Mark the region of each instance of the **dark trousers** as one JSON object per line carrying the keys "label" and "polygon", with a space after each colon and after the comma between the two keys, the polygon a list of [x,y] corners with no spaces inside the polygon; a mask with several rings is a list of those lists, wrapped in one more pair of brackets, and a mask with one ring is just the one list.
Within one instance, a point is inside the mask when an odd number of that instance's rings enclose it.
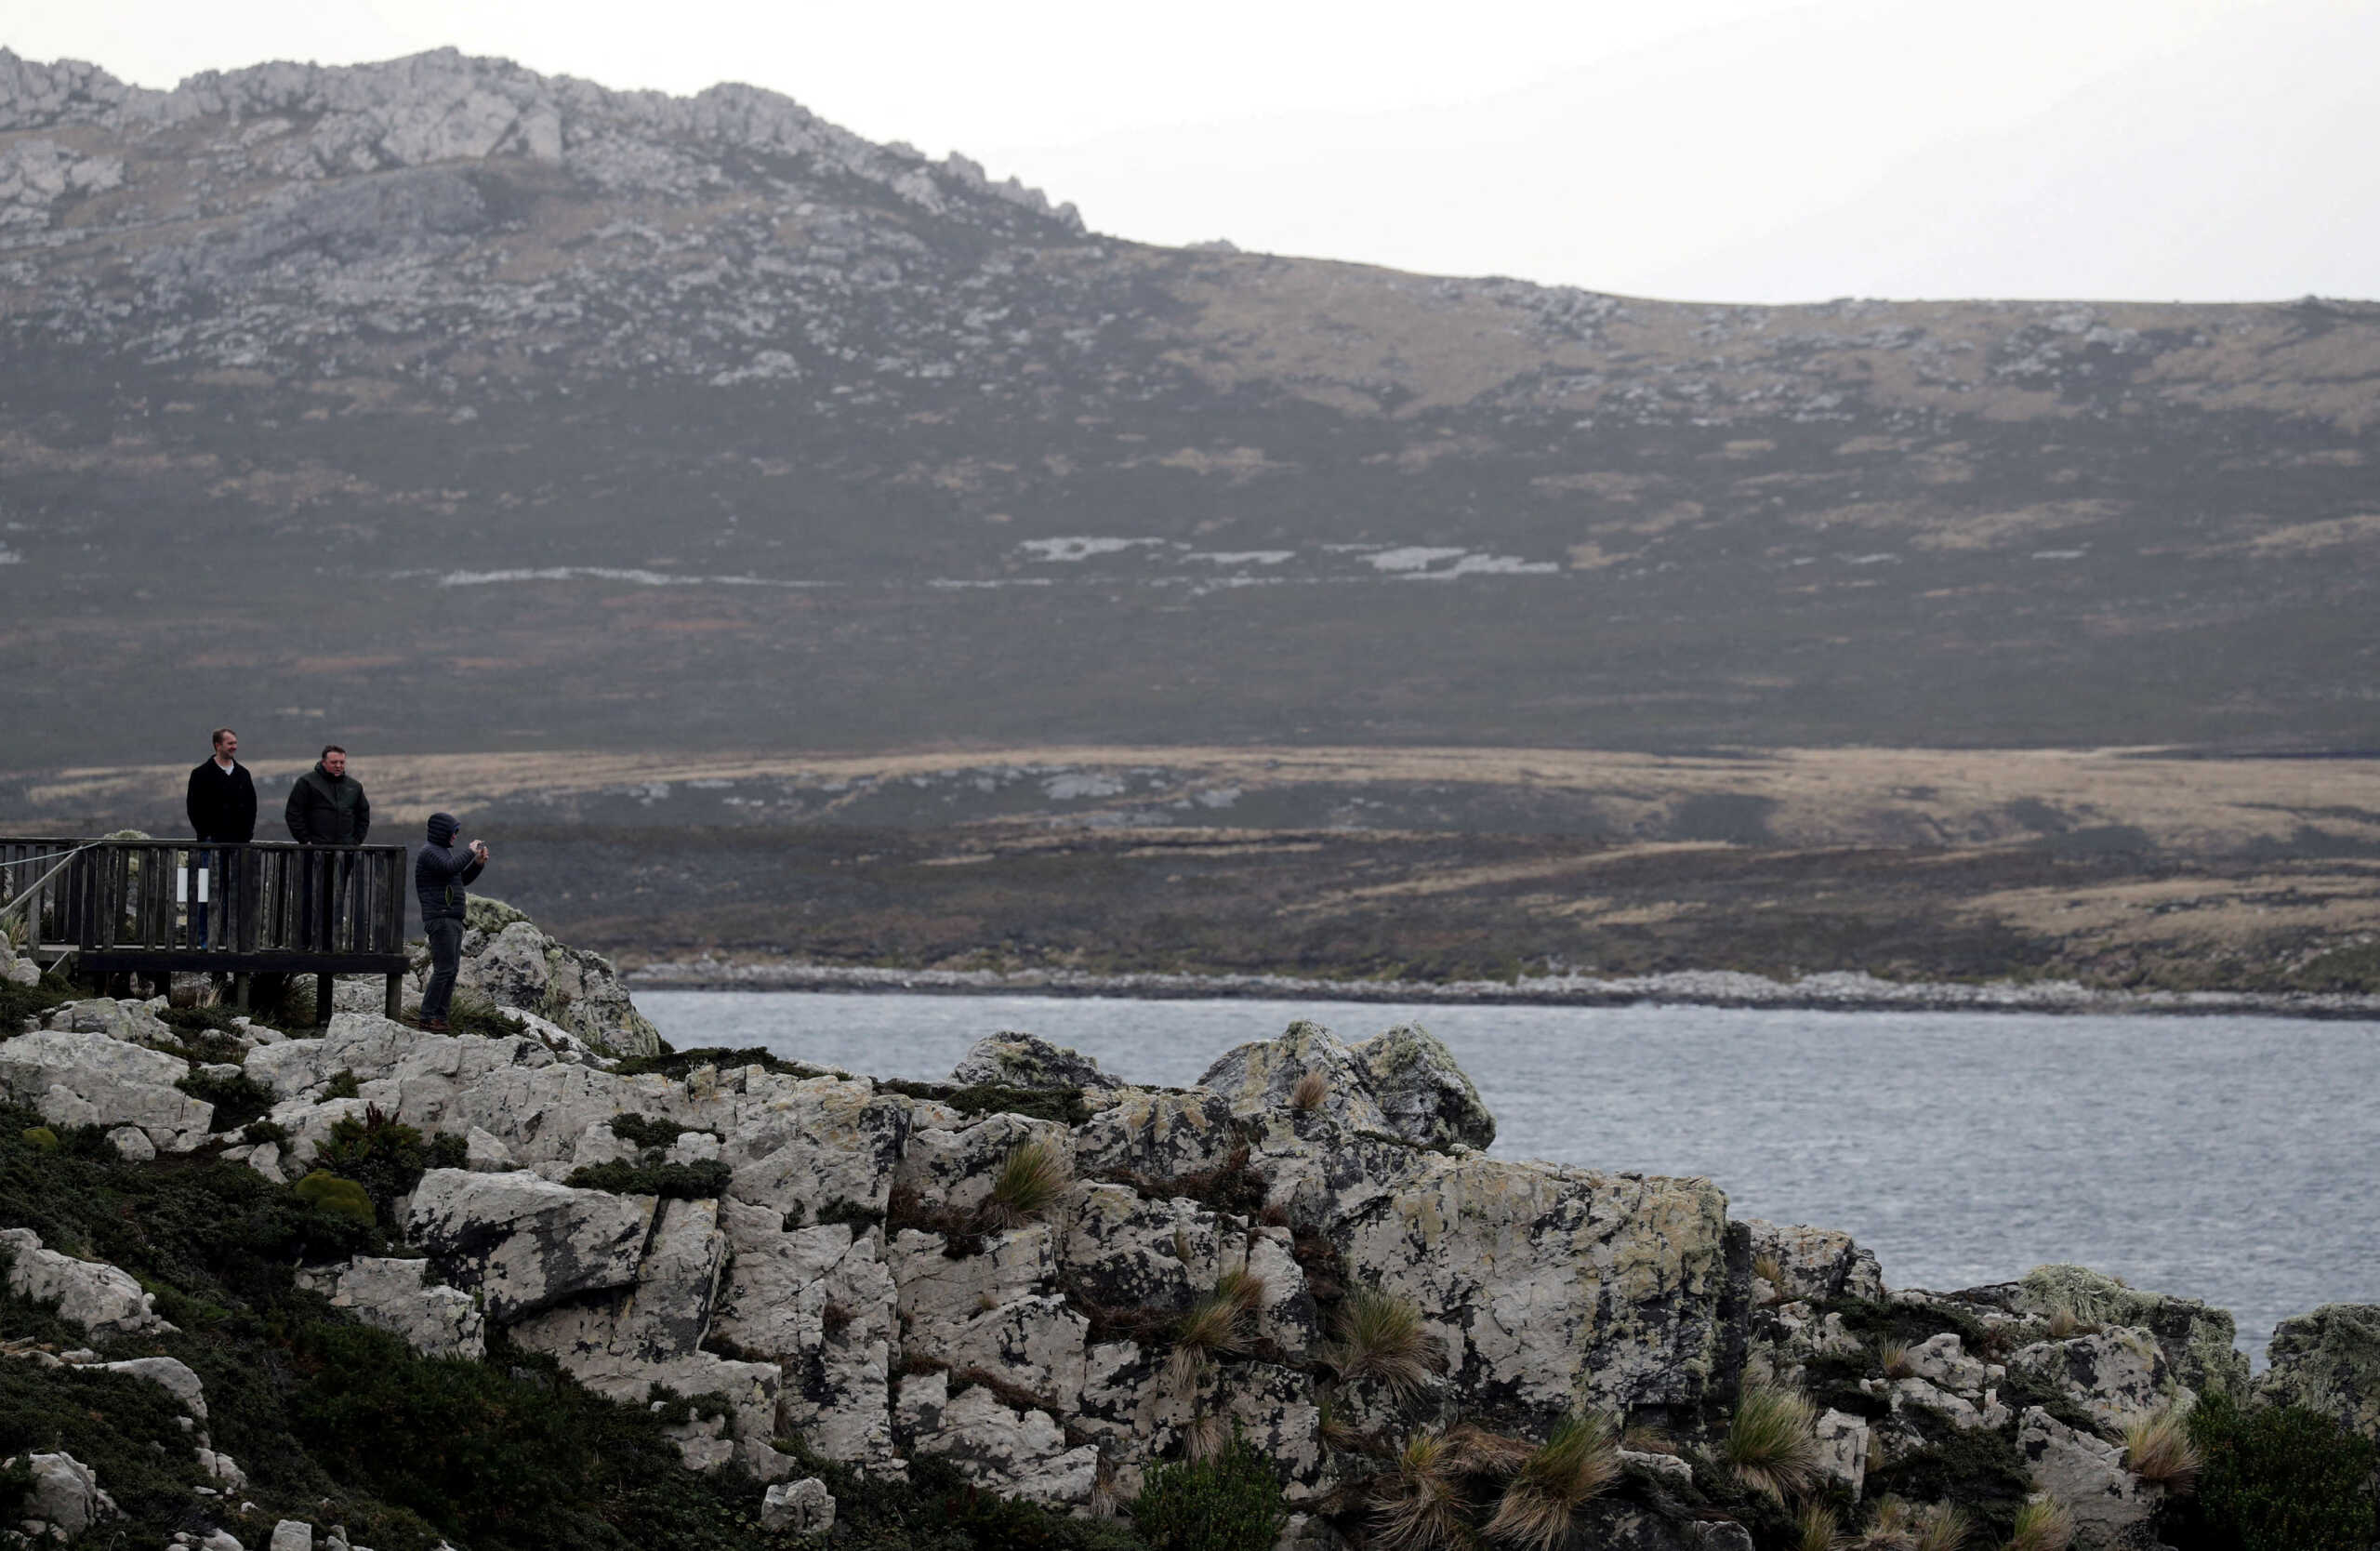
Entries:
{"label": "dark trousers", "polygon": [[432,967],[419,1008],[423,1021],[446,1018],[458,973],[461,943],[466,930],[464,921],[449,918],[429,920],[424,922]]}

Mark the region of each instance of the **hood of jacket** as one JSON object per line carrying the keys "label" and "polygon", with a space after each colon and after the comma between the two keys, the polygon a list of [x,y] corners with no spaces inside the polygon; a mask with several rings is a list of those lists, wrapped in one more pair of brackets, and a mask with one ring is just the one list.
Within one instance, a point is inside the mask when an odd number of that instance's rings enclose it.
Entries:
{"label": "hood of jacket", "polygon": [[459,832],[459,821],[450,814],[441,812],[432,815],[428,821],[427,837],[430,842],[442,847],[449,845]]}

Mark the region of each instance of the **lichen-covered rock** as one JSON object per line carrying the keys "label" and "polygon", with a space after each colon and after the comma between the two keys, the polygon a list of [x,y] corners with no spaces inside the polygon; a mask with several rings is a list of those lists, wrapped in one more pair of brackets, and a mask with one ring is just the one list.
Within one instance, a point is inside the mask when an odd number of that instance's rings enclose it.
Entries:
{"label": "lichen-covered rock", "polygon": [[104,1371],[127,1374],[152,1382],[167,1390],[187,1413],[204,1427],[209,1416],[202,1382],[196,1372],[177,1359],[166,1357],[148,1357],[99,1364]]}
{"label": "lichen-covered rock", "polygon": [[166,1041],[176,1039],[175,1032],[154,1015],[162,1002],[94,998],[64,1003],[48,1011],[42,1018],[43,1027],[50,1030],[99,1033],[126,1042]]}
{"label": "lichen-covered rock", "polygon": [[721,1221],[729,1238],[733,1256],[714,1319],[713,1332],[734,1349],[777,1360],[786,1374],[779,1405],[782,1422],[823,1457],[847,1463],[882,1463],[893,1457],[888,1382],[896,1326],[895,1289],[880,1255],[881,1234],[835,1223],[787,1231],[777,1212],[732,1200],[721,1202]]}
{"label": "lichen-covered rock", "polygon": [[2144,1328],[2154,1336],[2181,1382],[2195,1391],[2218,1390],[2239,1399],[2248,1392],[2249,1364],[2246,1355],[2236,1348],[2236,1325],[2230,1313],[2195,1299],[2133,1290],[2115,1279],[2078,1266],[2052,1265],[2036,1267],[2016,1286],[2015,1301],[2021,1311],[2044,1318],[2063,1308],[2089,1323]]}
{"label": "lichen-covered rock", "polygon": [[952,1258],[942,1235],[907,1229],[888,1244],[886,1259],[896,1291],[903,1352],[956,1369],[985,1371],[1056,1407],[1071,1408],[1082,1390],[1089,1321],[1059,1294],[1053,1232],[1046,1224],[1035,1224],[987,1239],[981,1253]]}
{"label": "lichen-covered rock", "polygon": [[7,1285],[11,1293],[40,1305],[55,1305],[60,1317],[81,1326],[94,1337],[172,1333],[177,1329],[153,1312],[153,1298],[131,1276],[112,1265],[77,1259],[46,1248],[38,1236],[28,1228],[0,1229],[0,1244],[8,1253]]}
{"label": "lichen-covered rock", "polygon": [[962,1085],[993,1084],[1037,1090],[1110,1092],[1124,1087],[1123,1081],[1101,1070],[1096,1060],[1028,1033],[1001,1032],[978,1041],[951,1072],[950,1081]]}
{"label": "lichen-covered rock", "polygon": [[1943,1332],[1907,1348],[1904,1359],[1912,1374],[1939,1387],[1971,1399],[1981,1396],[1990,1379],[1987,1364],[1964,1353],[1961,1337],[1953,1332]]}
{"label": "lichen-covered rock", "polygon": [[1864,1418],[1830,1409],[1821,1414],[1816,1427],[1819,1466],[1826,1476],[1842,1485],[1855,1503],[1862,1495],[1871,1442],[1871,1428]]}
{"label": "lichen-covered rock", "polygon": [[821,1478],[808,1478],[797,1481],[777,1483],[765,1490],[760,1523],[763,1531],[804,1535],[822,1535],[833,1530],[838,1504]]}
{"label": "lichen-covered rock", "polygon": [[2018,1420],[2017,1444],[2037,1487],[2070,1511],[2075,1524],[2075,1551],[2144,1551],[2157,1544],[2149,1523],[2163,1496],[2162,1490],[2132,1475],[2123,1465],[2122,1446],[2064,1425],[2040,1408],[2028,1408]]}
{"label": "lichen-covered rock", "polygon": [[969,1385],[953,1397],[948,1374],[940,1372],[902,1380],[899,1412],[903,1429],[912,1435],[914,1452],[945,1456],[966,1478],[1006,1494],[1052,1505],[1087,1503],[1097,1477],[1099,1454],[1095,1446],[1069,1447],[1059,1423],[1044,1410],[1012,1408],[983,1385]]}
{"label": "lichen-covered rock", "polygon": [[2144,1331],[2118,1329],[2056,1342],[2043,1342],[2019,1349],[2009,1358],[2009,1369],[2042,1378],[2060,1388],[2101,1427],[2112,1431],[2165,1405],[2176,1386],[2175,1375],[2157,1343]]}
{"label": "lichen-covered rock", "polygon": [[1353,1047],[1353,1053],[1368,1076],[1371,1092],[1392,1133],[1424,1147],[1442,1149],[1459,1143],[1484,1150],[1493,1144],[1497,1121],[1445,1044],[1419,1024],[1398,1025]]}
{"label": "lichen-covered rock", "polygon": [[51,1125],[137,1126],[162,1150],[186,1152],[205,1144],[212,1125],[212,1106],[180,1092],[173,1085],[190,1075],[190,1065],[180,1058],[97,1031],[46,1028],[0,1042],[0,1089],[15,1101],[34,1107]]}
{"label": "lichen-covered rock", "polygon": [[1301,1081],[1312,1075],[1321,1083],[1319,1095],[1310,1107],[1354,1130],[1388,1131],[1388,1121],[1371,1090],[1369,1074],[1355,1052],[1324,1025],[1300,1019],[1276,1039],[1242,1044],[1225,1053],[1202,1074],[1197,1085],[1221,1094],[1236,1112],[1290,1110]]}
{"label": "lichen-covered rock", "polygon": [[[120,1511],[112,1498],[100,1488],[94,1470],[66,1452],[39,1452],[20,1457],[30,1473],[31,1482],[17,1511],[20,1518],[46,1527],[42,1537],[72,1542],[102,1518],[115,1517]],[[13,1465],[20,1462],[15,1456],[5,1463]]]}
{"label": "lichen-covered rock", "polygon": [[988,1200],[1003,1161],[1016,1149],[1037,1142],[1067,1171],[1072,1167],[1072,1134],[1063,1123],[1006,1113],[992,1113],[959,1129],[920,1127],[910,1130],[894,1177],[894,1184],[916,1191],[928,1203],[959,1213],[973,1210]]}
{"label": "lichen-covered rock", "polygon": [[529,1173],[485,1173],[446,1168],[427,1173],[409,1201],[408,1234],[430,1253],[451,1285],[480,1293],[488,1320],[501,1327],[579,1294],[632,1285],[657,1205],[651,1197],[626,1197],[555,1185]]}
{"label": "lichen-covered rock", "polygon": [[2368,1439],[2380,1444],[2380,1305],[2326,1305],[2307,1314],[2281,1321],[2268,1347],[2271,1367],[2255,1386],[2256,1399],[2266,1403],[2302,1406],[2328,1416]]}
{"label": "lichen-covered rock", "polygon": [[1823,1302],[1844,1296],[1881,1302],[1887,1292],[1875,1257],[1844,1233],[1800,1225],[1778,1225],[1758,1219],[1743,1219],[1742,1226],[1750,1234],[1750,1253],[1755,1261],[1773,1260],[1784,1277],[1783,1285],[1778,1289],[1780,1301],[1805,1300]]}
{"label": "lichen-covered rock", "polygon": [[599,955],[557,942],[523,917],[490,935],[483,932],[468,933],[457,977],[457,988],[483,995],[499,1007],[516,1008],[553,1021],[607,1055],[650,1054],[659,1048],[659,1032],[636,1008],[612,963]]}
{"label": "lichen-covered rock", "polygon": [[301,1282],[325,1293],[333,1306],[350,1309],[362,1322],[399,1336],[422,1356],[479,1358],[484,1355],[484,1319],[472,1295],[455,1288],[427,1284],[428,1260],[361,1257],[327,1270],[298,1273]]}
{"label": "lichen-covered rock", "polygon": [[1123,1173],[1161,1180],[1211,1173],[1224,1165],[1243,1144],[1230,1103],[1222,1095],[1202,1088],[1176,1094],[1128,1087],[1120,1091],[1073,1133],[1077,1170],[1087,1176]]}
{"label": "lichen-covered rock", "polygon": [[1541,1430],[1583,1405],[1629,1415],[1661,1407],[1683,1422],[1696,1412],[1718,1372],[1723,1343],[1721,1303],[1726,1288],[1725,1196],[1706,1180],[1612,1174],[1467,1155],[1418,1154],[1419,1171],[1329,1230],[1351,1273],[1413,1300],[1427,1328],[1448,1345],[1453,1398],[1466,1408]]}
{"label": "lichen-covered rock", "polygon": [[1252,1334],[1292,1355],[1305,1352],[1318,1337],[1318,1316],[1286,1229],[1252,1226],[1185,1199],[1145,1200],[1121,1186],[1093,1184],[1078,1186],[1065,1215],[1066,1228],[1057,1249],[1063,1276],[1078,1296],[1117,1311],[1180,1313],[1214,1288],[1227,1271],[1246,1271],[1258,1278],[1263,1292],[1253,1312]]}

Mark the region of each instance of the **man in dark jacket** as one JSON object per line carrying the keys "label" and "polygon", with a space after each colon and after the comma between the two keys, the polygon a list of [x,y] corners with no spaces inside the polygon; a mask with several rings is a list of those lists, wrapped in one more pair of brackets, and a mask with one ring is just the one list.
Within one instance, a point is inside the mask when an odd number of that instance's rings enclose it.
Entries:
{"label": "man in dark jacket", "polygon": [[460,946],[466,928],[467,885],[480,875],[490,856],[486,845],[475,840],[466,850],[452,845],[460,827],[455,816],[443,812],[432,815],[428,823],[428,842],[416,857],[414,879],[433,966],[420,1005],[421,1027],[435,1032],[451,1032],[448,1012],[459,965]]}
{"label": "man in dark jacket", "polygon": [[[221,854],[202,848],[209,844],[245,844],[253,841],[258,810],[257,797],[249,770],[236,762],[238,740],[235,730],[224,726],[212,734],[213,754],[192,770],[186,796],[186,815],[201,849],[193,851],[192,861],[193,879],[191,918],[192,946],[203,948],[207,945],[209,893],[224,898],[231,871]],[[229,934],[232,921],[227,897],[219,918]]]}
{"label": "man in dark jacket", "polygon": [[[341,846],[364,844],[370,826],[370,806],[359,783],[347,774],[347,752],[338,745],[325,746],[316,766],[299,776],[291,790],[284,814],[292,839],[305,845]],[[300,870],[300,946],[336,948],[339,926],[339,906],[351,858],[341,856],[305,859]]]}

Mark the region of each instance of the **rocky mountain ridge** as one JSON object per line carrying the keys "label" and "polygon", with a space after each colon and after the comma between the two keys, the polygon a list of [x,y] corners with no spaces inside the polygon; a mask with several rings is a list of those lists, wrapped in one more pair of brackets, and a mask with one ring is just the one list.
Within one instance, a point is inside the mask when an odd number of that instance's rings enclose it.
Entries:
{"label": "rocky mountain ridge", "polygon": [[871,145],[766,92],[723,86],[687,99],[620,92],[445,52],[364,67],[266,65],[145,92],[88,67],[0,57],[0,577],[17,605],[0,631],[30,670],[6,689],[26,769],[146,757],[146,727],[205,702],[270,740],[308,741],[327,723],[387,748],[599,749],[626,708],[670,748],[793,749],[1245,741],[1636,747],[2180,743],[2236,748],[2359,748],[2368,722],[2370,470],[2380,416],[2380,308],[2356,301],[2219,307],[1994,302],[1710,306],[1117,241],[965,161]]}

